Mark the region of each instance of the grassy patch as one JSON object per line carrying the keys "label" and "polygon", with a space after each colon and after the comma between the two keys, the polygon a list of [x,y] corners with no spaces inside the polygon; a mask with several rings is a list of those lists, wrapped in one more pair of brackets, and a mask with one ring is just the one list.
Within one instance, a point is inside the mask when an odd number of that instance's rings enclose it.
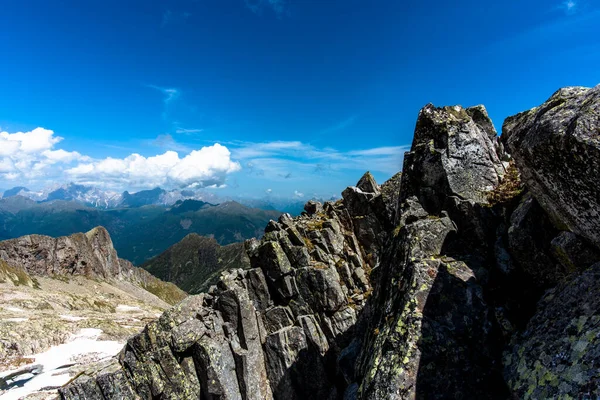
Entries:
{"label": "grassy patch", "polygon": [[323,225],[324,221],[320,219],[312,219],[306,222],[307,229],[308,228],[311,230],[319,230],[323,229]]}
{"label": "grassy patch", "polygon": [[157,279],[150,279],[142,284],[144,289],[153,294],[167,303],[173,305],[178,303],[182,300],[187,296],[185,292],[181,291],[177,286],[171,283],[161,281]]}
{"label": "grassy patch", "polygon": [[309,251],[310,251],[314,250],[314,246],[312,242],[308,238],[304,237],[303,238],[304,242]]}
{"label": "grassy patch", "polygon": [[0,284],[8,281],[12,282],[16,286],[27,286],[37,288],[39,288],[39,283],[33,280],[25,270],[21,268],[9,266],[4,260],[0,260]]}
{"label": "grassy patch", "polygon": [[509,202],[519,196],[524,191],[524,186],[521,180],[520,175],[513,161],[511,161],[502,181],[495,189],[487,193],[486,197],[489,204],[492,206]]}

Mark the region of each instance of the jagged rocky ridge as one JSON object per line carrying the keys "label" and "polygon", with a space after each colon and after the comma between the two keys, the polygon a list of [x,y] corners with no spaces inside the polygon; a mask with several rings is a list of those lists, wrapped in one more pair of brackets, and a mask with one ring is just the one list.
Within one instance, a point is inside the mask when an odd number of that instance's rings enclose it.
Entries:
{"label": "jagged rocky ridge", "polygon": [[60,391],[63,399],[159,398],[164,399],[291,399],[504,398],[590,398],[599,396],[600,364],[600,256],[598,236],[600,88],[563,88],[540,107],[506,120],[500,141],[484,107],[424,107],[419,114],[411,151],[406,154],[401,177],[394,178],[379,188],[369,173],[343,193],[343,199],[335,203],[307,203],[305,215],[293,220],[288,215],[268,224],[264,239],[247,243],[252,269],[228,271],[209,293],[188,297],[130,341],[113,364],[82,375]]}
{"label": "jagged rocky ridge", "polygon": [[103,227],[96,227],[88,232],[55,238],[39,235],[29,235],[14,239],[0,241],[0,257],[8,266],[17,271],[22,271],[31,277],[42,276],[82,276],[107,280],[125,280],[135,284],[147,290],[169,304],[174,304],[186,297],[184,292],[171,283],[161,281],[143,269],[135,267],[128,261],[118,257],[109,234]]}

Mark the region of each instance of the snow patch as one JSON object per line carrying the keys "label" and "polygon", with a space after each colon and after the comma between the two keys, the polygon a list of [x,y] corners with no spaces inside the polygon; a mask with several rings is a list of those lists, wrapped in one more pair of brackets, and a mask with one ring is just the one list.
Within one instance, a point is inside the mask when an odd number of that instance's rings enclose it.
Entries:
{"label": "snow patch", "polygon": [[116,311],[121,312],[140,311],[142,311],[139,307],[135,306],[130,306],[121,304],[116,307]]}
{"label": "snow patch", "polygon": [[24,322],[29,321],[29,318],[7,318],[2,320],[2,321],[9,322]]}
{"label": "snow patch", "polygon": [[[115,356],[122,348],[124,343],[113,341],[97,341],[102,333],[101,329],[86,328],[71,337],[71,341],[51,348],[46,352],[31,356],[34,360],[32,364],[41,365],[42,369],[38,375],[24,374],[15,378],[13,382],[18,380],[25,381],[20,387],[16,387],[0,395],[0,400],[17,400],[46,387],[59,387],[69,382],[72,378],[65,367],[75,362],[84,360],[95,361]],[[0,377],[7,376],[19,370],[0,372]]]}

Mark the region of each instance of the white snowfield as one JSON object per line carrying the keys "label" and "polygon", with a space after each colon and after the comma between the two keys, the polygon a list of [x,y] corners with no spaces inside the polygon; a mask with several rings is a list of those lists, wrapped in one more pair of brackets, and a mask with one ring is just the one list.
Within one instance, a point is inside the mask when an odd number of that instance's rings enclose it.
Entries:
{"label": "white snowfield", "polygon": [[[51,348],[46,352],[31,356],[35,360],[28,366],[41,365],[42,369],[38,375],[26,374],[16,377],[9,384],[15,383],[19,380],[25,381],[21,387],[15,387],[0,395],[0,400],[16,400],[35,392],[45,387],[58,387],[67,383],[71,378],[68,372],[68,368],[61,368],[74,363],[86,356],[94,356],[94,359],[103,359],[114,356],[123,348],[124,343],[115,341],[99,341],[98,339],[102,333],[100,329],[89,328],[80,330],[77,334],[72,336],[69,342]],[[5,377],[24,368],[23,366],[17,370],[7,371],[0,373],[0,377]]]}

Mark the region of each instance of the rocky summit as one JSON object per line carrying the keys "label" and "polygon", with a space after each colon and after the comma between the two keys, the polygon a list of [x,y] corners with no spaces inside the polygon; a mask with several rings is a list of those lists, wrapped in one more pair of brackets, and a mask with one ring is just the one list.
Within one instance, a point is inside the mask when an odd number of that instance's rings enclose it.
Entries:
{"label": "rocky summit", "polygon": [[483,105],[470,108],[425,106],[419,113],[411,151],[405,155],[402,174],[379,186],[368,172],[336,202],[307,202],[304,213],[295,219],[285,214],[267,225],[263,239],[245,242],[250,268],[225,271],[208,292],[186,298],[130,339],[114,361],[85,371],[59,391],[62,399],[245,399],[491,399],[596,398],[600,397],[600,245],[599,236],[600,88],[564,88],[539,107],[506,120],[500,139]]}

